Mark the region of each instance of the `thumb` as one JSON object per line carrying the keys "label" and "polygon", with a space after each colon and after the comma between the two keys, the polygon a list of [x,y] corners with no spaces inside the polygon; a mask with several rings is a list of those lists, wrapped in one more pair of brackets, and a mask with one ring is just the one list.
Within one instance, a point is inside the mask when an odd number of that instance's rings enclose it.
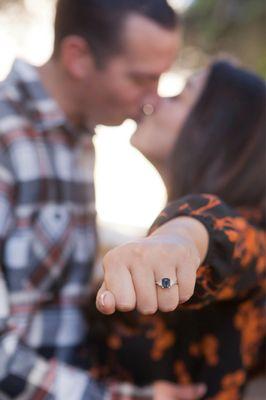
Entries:
{"label": "thumb", "polygon": [[183,385],[175,384],[165,381],[159,381],[154,384],[154,400],[196,400],[201,398],[206,392],[206,384],[189,384]]}
{"label": "thumb", "polygon": [[114,313],[115,311],[115,300],[114,296],[111,292],[106,289],[106,286],[104,282],[103,283],[99,290],[97,294],[96,301],[96,306],[98,310],[99,311],[104,314],[109,315]]}
{"label": "thumb", "polygon": [[186,385],[176,385],[176,399],[181,400],[193,400],[200,399],[206,392],[206,385],[204,384],[188,384]]}

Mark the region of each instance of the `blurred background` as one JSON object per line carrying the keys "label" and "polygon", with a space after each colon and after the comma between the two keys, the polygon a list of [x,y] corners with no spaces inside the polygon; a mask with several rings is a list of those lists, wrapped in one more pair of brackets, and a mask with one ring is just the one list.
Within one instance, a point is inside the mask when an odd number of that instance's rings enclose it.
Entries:
{"label": "blurred background", "polygon": [[[171,71],[163,76],[160,82],[159,91],[162,96],[176,95],[182,90],[186,78],[194,71],[208,64],[212,58],[225,56],[238,59],[241,64],[255,71],[266,78],[266,0],[168,0],[182,14],[184,22],[184,42],[183,49]],[[128,142],[135,127],[134,121],[126,121],[122,126],[110,128],[99,126],[95,138],[97,160],[95,173],[98,217],[100,237],[102,241],[102,251],[132,237],[143,234],[163,207],[166,200],[165,188],[157,172]],[[21,57],[36,65],[44,63],[50,56],[53,40],[53,24],[55,0],[0,0],[0,47],[1,51],[0,80],[5,78],[15,58]],[[245,399],[254,400],[265,398],[265,379],[259,385],[256,381],[249,387]]]}
{"label": "blurred background", "polygon": [[[240,63],[266,77],[266,51],[265,47],[266,31],[266,0],[168,0],[182,14],[184,22],[184,47],[171,72],[162,77],[159,87],[160,95],[165,96],[178,94],[182,90],[186,77],[195,70],[204,66],[215,56],[225,56],[239,59]],[[126,121],[122,126],[111,128],[98,126],[95,141],[97,160],[95,175],[96,179],[97,209],[102,240],[107,246],[114,245],[125,239],[139,234],[143,234],[164,205],[166,198],[164,186],[156,171],[128,142],[135,127],[134,121]],[[52,49],[53,35],[52,27],[53,23],[55,0],[0,0],[0,45],[1,51],[0,80],[6,76],[15,57],[24,58],[37,66],[48,60]]]}

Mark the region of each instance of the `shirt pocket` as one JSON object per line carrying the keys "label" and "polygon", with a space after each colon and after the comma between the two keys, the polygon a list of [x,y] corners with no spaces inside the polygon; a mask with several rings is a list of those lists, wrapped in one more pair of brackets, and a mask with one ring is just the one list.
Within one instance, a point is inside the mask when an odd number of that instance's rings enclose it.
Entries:
{"label": "shirt pocket", "polygon": [[59,279],[70,258],[73,251],[73,241],[74,221],[71,211],[64,205],[46,205],[38,212],[33,225],[33,237],[29,255],[29,262],[30,270],[28,282],[29,286],[43,290],[47,290],[53,283]]}

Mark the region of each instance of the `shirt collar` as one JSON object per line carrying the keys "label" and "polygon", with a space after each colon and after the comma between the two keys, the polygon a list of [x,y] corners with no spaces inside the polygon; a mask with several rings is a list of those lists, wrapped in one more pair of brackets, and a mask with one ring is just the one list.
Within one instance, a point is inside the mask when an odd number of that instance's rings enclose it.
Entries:
{"label": "shirt collar", "polygon": [[23,100],[23,104],[26,112],[37,130],[42,132],[54,129],[54,128],[63,127],[76,139],[82,134],[87,132],[81,132],[76,129],[67,118],[65,114],[58,104],[46,91],[41,81],[36,67],[31,65],[25,61],[20,59],[16,59],[7,80],[15,82],[14,83],[18,86],[21,97],[20,101]]}

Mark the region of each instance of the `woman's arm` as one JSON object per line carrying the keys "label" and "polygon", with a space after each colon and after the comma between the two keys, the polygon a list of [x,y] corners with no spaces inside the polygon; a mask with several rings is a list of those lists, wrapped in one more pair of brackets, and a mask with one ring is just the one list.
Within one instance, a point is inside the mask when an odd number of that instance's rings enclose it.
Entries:
{"label": "woman's arm", "polygon": [[196,248],[199,256],[200,265],[205,259],[206,255],[208,251],[209,241],[209,234],[204,224],[196,219],[192,217],[188,216],[178,216],[161,225],[160,225],[155,229],[151,230],[150,236],[158,236],[161,238],[170,236],[175,237],[182,237],[192,242]]}
{"label": "woman's arm", "polygon": [[[105,276],[103,285],[97,296],[97,305],[100,311],[109,314],[115,310],[128,311],[136,307],[144,314],[153,314],[158,308],[162,311],[172,311],[181,303],[189,301],[199,306],[218,299],[232,298],[245,293],[258,285],[265,269],[265,236],[264,232],[256,228],[222,202],[216,196],[206,195],[191,195],[173,203],[164,210],[154,224],[148,237],[119,247],[107,253],[104,262]],[[168,289],[163,289],[154,284],[164,278],[170,278],[173,283],[176,279],[178,284]]]}
{"label": "woman's arm", "polygon": [[[193,304],[198,306],[218,300],[222,300],[244,296],[251,290],[265,285],[266,247],[266,237],[265,228],[260,228],[253,224],[214,195],[189,195],[178,201],[171,203],[158,217],[151,228],[150,232],[156,232],[168,222],[180,215],[188,216],[201,223],[207,231],[209,239],[207,252],[197,272],[197,277],[195,290],[193,296],[187,304]],[[262,215],[257,218],[257,223],[263,225],[264,221]]]}

